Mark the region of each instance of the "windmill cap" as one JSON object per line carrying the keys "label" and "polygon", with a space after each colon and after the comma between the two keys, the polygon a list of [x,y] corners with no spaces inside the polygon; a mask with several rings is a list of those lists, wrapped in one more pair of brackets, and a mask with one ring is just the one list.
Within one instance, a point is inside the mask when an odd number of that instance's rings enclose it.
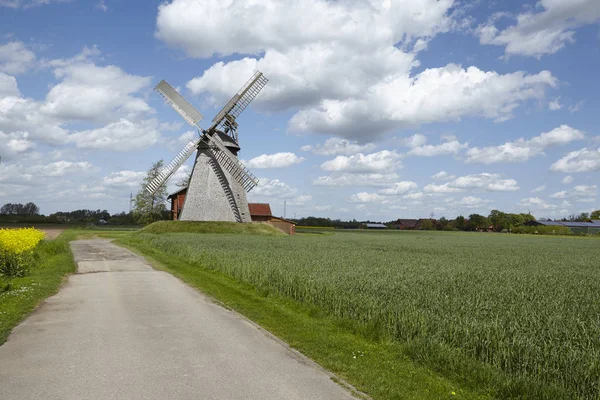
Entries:
{"label": "windmill cap", "polygon": [[240,147],[236,141],[231,137],[225,133],[219,130],[215,130],[214,134],[219,136],[219,137],[225,146],[227,148],[235,152],[236,152],[241,149],[240,148]]}

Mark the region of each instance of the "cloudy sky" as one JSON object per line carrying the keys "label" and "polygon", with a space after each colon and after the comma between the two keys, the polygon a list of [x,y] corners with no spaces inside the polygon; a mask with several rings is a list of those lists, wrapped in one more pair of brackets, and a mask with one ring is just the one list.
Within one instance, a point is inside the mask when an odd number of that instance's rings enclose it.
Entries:
{"label": "cloudy sky", "polygon": [[[379,220],[478,213],[498,209],[554,218],[599,208],[600,136],[599,124],[600,2],[596,0],[487,1],[483,0],[174,0],[170,1],[80,0],[0,0],[0,203],[35,201],[45,213],[83,208],[106,209],[113,213],[129,209],[129,195],[138,191],[146,169],[159,158],[168,162],[195,133],[152,89],[162,79],[166,79],[207,117],[205,124],[258,68],[271,81],[240,119],[240,156],[260,179],[260,185],[250,193],[250,200],[270,202],[275,214],[283,215],[283,201],[287,202],[287,217],[318,216]],[[174,180],[190,171],[191,159]]]}

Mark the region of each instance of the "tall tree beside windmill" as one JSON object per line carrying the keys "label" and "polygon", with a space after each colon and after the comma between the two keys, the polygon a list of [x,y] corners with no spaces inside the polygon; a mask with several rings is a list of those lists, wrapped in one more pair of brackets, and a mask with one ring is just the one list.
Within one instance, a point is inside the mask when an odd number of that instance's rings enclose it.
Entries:
{"label": "tall tree beside windmill", "polygon": [[180,220],[251,222],[246,193],[258,184],[257,178],[238,160],[237,155],[240,149],[238,138],[238,125],[236,119],[259,93],[268,81],[261,72],[256,72],[231,99],[212,121],[212,125],[206,130],[198,124],[204,117],[172,87],[164,79],[154,88],[189,124],[197,128],[199,136],[196,140],[190,141],[168,165],[161,170],[155,178],[147,184],[146,191],[151,195],[160,190],[168,180],[195,151],[196,157],[183,208],[180,214]]}
{"label": "tall tree beside windmill", "polygon": [[146,188],[148,184],[157,178],[165,165],[162,159],[152,164],[154,165],[149,169],[141,185],[141,189],[135,197],[134,202],[133,217],[135,222],[139,224],[148,224],[163,219],[163,214],[166,210],[167,188],[163,185],[153,192],[149,192]]}

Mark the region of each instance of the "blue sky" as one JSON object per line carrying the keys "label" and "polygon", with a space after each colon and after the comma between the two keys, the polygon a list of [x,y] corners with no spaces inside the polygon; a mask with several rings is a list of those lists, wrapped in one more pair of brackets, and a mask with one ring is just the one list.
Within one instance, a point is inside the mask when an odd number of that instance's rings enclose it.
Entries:
{"label": "blue sky", "polygon": [[[106,209],[113,213],[129,209],[129,194],[138,192],[145,169],[162,157],[168,162],[195,132],[151,90],[162,79],[166,79],[205,115],[207,122],[257,68],[271,81],[240,119],[240,157],[260,179],[260,185],[249,194],[250,201],[268,202],[280,216],[287,201],[287,217],[320,216],[388,221],[397,218],[486,214],[493,208],[513,212],[532,212],[535,216],[555,218],[599,208],[600,134],[597,127],[600,51],[600,2],[593,0],[547,0],[519,2],[431,0],[277,1],[122,1],[0,0],[0,203],[36,201],[43,213],[83,208]],[[169,186],[190,170],[191,159]]]}

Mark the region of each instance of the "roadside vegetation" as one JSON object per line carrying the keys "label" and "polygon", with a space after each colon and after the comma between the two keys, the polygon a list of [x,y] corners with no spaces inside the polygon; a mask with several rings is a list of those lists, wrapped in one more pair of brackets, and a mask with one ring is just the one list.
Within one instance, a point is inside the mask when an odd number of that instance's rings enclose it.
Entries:
{"label": "roadside vegetation", "polygon": [[[454,396],[490,395],[500,399],[520,398],[584,399],[600,397],[600,357],[600,301],[596,295],[600,290],[600,271],[597,267],[600,251],[597,239],[474,234],[455,232],[337,232],[327,235],[298,235],[294,237],[276,237],[249,235],[225,235],[178,233],[152,234],[149,230],[120,238],[120,242],[150,255],[165,265],[168,270],[260,323],[305,353],[376,398],[442,398],[413,392],[402,392],[394,385],[408,385],[418,367],[407,367],[406,362],[416,363],[442,375],[460,389]],[[296,337],[301,328],[269,314],[269,307],[289,313],[296,308],[304,311],[302,318],[318,317],[339,334],[354,335],[369,351],[357,348],[342,356],[348,349],[332,341],[318,329],[302,338]],[[405,371],[394,378],[384,371],[394,364],[385,355],[388,351]],[[249,285],[242,288],[247,291],[255,290],[263,299],[245,301],[236,282]],[[369,366],[364,369],[352,367],[353,363]]]}
{"label": "roadside vegetation", "polygon": [[[10,271],[17,272],[8,276],[4,273],[9,269],[4,269],[3,275],[0,279],[0,283],[5,282],[0,287],[0,344],[5,342],[13,328],[17,325],[47,297],[57,292],[65,276],[76,270],[69,247],[68,242],[76,236],[73,232],[66,232],[54,240],[40,240],[39,234],[30,230],[14,230],[7,233],[2,232],[13,239],[18,235],[21,240],[11,241],[14,245],[5,246],[8,240],[4,242],[4,250],[0,250],[5,254],[11,249],[28,247],[35,241],[35,245],[28,250],[23,250],[18,258],[13,251],[9,257]],[[0,255],[0,267],[3,262]]]}

